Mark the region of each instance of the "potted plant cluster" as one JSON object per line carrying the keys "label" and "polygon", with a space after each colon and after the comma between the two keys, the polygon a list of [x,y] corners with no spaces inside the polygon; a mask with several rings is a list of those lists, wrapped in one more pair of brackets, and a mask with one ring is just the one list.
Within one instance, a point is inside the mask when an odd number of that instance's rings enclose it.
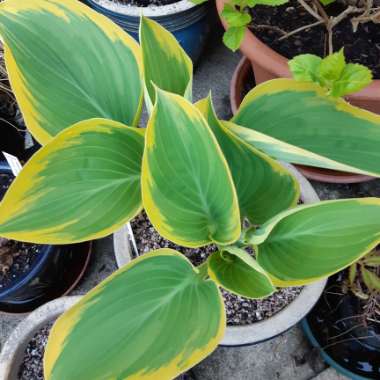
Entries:
{"label": "potted plant cluster", "polygon": [[[319,84],[278,78],[249,91],[233,121],[220,121],[213,109],[211,96],[192,105],[192,63],[173,36],[157,23],[143,17],[140,24],[140,46],[114,23],[75,0],[33,0],[26,2],[8,0],[0,5],[0,32],[7,48],[6,62],[12,85],[29,130],[44,145],[26,164],[9,189],[0,205],[0,236],[41,244],[69,244],[103,237],[117,230],[144,210],[155,229],[162,237],[179,246],[193,249],[214,246],[207,259],[195,266],[186,256],[170,248],[161,248],[145,254],[124,266],[82,298],[56,321],[50,333],[44,357],[44,379],[173,379],[209,355],[223,339],[226,328],[225,308],[220,288],[251,299],[267,298],[279,288],[309,285],[350,266],[376,247],[380,240],[380,201],[376,198],[350,199],[299,205],[300,187],[295,176],[275,159],[378,176],[380,159],[376,145],[379,140],[378,116],[351,106],[341,99],[329,96]],[[330,127],[314,137],[315,146],[298,147],[287,141],[290,133],[288,126],[295,123],[308,132],[329,123]],[[146,128],[137,128],[144,95],[150,117]],[[279,124],[284,126],[275,138],[265,132]],[[7,379],[10,364],[2,362]],[[344,124],[347,134],[341,133]]]}
{"label": "potted plant cluster", "polygon": [[95,10],[111,19],[136,39],[138,39],[139,22],[141,14],[142,15],[152,18],[163,26],[173,34],[190,57],[195,64],[200,57],[205,45],[211,28],[209,17],[209,8],[208,4],[201,4],[197,1],[183,0],[81,0],[86,4]]}

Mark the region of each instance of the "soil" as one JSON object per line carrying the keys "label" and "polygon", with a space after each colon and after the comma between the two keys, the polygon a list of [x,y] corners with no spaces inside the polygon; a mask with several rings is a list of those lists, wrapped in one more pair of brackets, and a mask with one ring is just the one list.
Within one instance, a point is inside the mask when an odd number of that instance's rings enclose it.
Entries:
{"label": "soil", "polygon": [[[298,28],[315,22],[316,20],[308,13],[304,9],[296,0],[291,0],[287,4],[275,7],[259,5],[250,10],[253,19],[251,28],[256,36],[274,50],[284,56],[290,59],[297,55],[309,53],[324,57],[326,54],[326,30],[324,26],[316,26],[305,30],[281,41],[278,40],[283,34],[283,32],[288,33]],[[372,70],[375,79],[380,79],[380,30],[379,25],[370,22],[359,25],[357,32],[353,32],[352,25],[349,17],[334,27],[333,40],[334,51],[338,51],[343,46],[345,53],[348,62],[360,63],[368,67]],[[345,9],[341,4],[334,3],[325,8],[327,12],[330,16],[335,16]]]}
{"label": "soil", "polygon": [[[50,322],[40,329],[36,333],[32,339],[28,344],[25,350],[23,361],[20,367],[18,375],[18,380],[44,380],[43,369],[43,357],[45,352],[45,348],[47,344],[49,334],[54,322]],[[186,373],[174,380],[193,380],[190,374]]]}
{"label": "soil", "polygon": [[[6,239],[0,237],[0,291],[6,288],[14,282],[19,277],[28,272],[40,252],[41,246],[33,244],[24,243]],[[13,176],[8,174],[0,173],[0,200],[1,200],[13,180]]]}
{"label": "soil", "polygon": [[[281,310],[293,301],[301,293],[302,287],[294,287],[292,288],[285,288],[278,291],[271,296],[261,300],[253,300],[243,297],[235,295],[223,289],[221,289],[225,304],[227,317],[227,324],[231,326],[247,325],[269,318]],[[164,248],[172,248],[184,254],[196,267],[206,260],[209,255],[217,250],[216,246],[210,245],[202,248],[192,249],[179,246],[161,237],[149,221],[145,213],[142,213],[131,222],[132,231],[133,230],[138,251],[143,254],[155,249]]]}
{"label": "soil", "polygon": [[177,2],[181,0],[108,0],[111,2],[118,4],[133,6],[143,7],[156,6],[161,6],[171,4]]}

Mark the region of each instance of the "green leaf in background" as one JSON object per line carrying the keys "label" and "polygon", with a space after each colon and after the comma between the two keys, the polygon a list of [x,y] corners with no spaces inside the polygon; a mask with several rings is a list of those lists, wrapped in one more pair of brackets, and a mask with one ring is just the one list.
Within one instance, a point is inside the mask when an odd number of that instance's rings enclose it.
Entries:
{"label": "green leaf in background", "polygon": [[232,5],[227,3],[226,5],[225,3],[222,13],[222,17],[226,20],[229,27],[240,27],[245,26],[251,22],[251,15],[243,10],[239,11],[236,7]]}
{"label": "green leaf in background", "polygon": [[234,182],[238,194],[241,217],[247,217],[253,224],[262,224],[278,213],[291,207],[296,205],[298,201],[300,193],[299,186],[295,178],[284,168],[276,161],[249,145],[232,133],[225,125],[226,122],[222,122],[218,120],[212,105],[211,97],[198,101],[196,105],[205,117],[217,140],[227,160]]}
{"label": "green leaf in background", "polygon": [[247,28],[242,26],[240,27],[229,27],[227,31],[224,33],[223,37],[223,41],[226,46],[233,51],[236,51],[240,46],[242,42],[245,35],[246,29]]}
{"label": "green leaf in background", "polygon": [[219,251],[212,254],[208,260],[208,272],[211,278],[220,286],[235,294],[253,299],[268,297],[276,290],[267,274],[258,264],[252,256],[242,249],[235,247],[227,247],[221,252]]}
{"label": "green leaf in background", "polygon": [[372,72],[366,67],[362,65],[358,64],[354,64],[349,63],[345,67],[339,79],[333,83],[331,95],[337,97],[343,96],[360,91],[367,86],[372,82]]}
{"label": "green leaf in background", "polygon": [[76,0],[30,0],[26,1],[8,0],[0,4],[0,33],[5,43],[5,60],[11,84],[27,126],[36,139],[42,144],[49,142],[60,131],[80,121],[93,118],[103,118],[110,119],[134,126],[138,123],[142,104],[143,87],[141,82],[140,55],[138,44],[125,32],[110,20]]}
{"label": "green leaf in background", "polygon": [[380,176],[380,116],[350,105],[342,99],[335,99],[327,96],[322,88],[312,83],[299,82],[289,79],[276,79],[262,84],[256,87],[247,94],[232,122],[241,126],[233,128],[233,132],[237,134],[240,138],[274,158],[288,162],[376,176]]}
{"label": "green leaf in background", "polygon": [[240,216],[237,196],[230,171],[219,145],[202,115],[193,105],[180,96],[158,90],[156,103],[148,123],[142,173],[142,190],[144,207],[153,225],[162,236],[182,246],[197,247],[212,243],[229,244],[237,240],[240,234]]}
{"label": "green leaf in background", "polygon": [[249,7],[253,7],[256,5],[277,6],[282,5],[287,3],[290,1],[288,0],[247,0],[247,4]]}
{"label": "green leaf in background", "polygon": [[140,26],[140,41],[144,65],[145,83],[147,94],[148,108],[150,111],[155,101],[155,90],[154,85],[158,86],[160,89],[186,97],[190,102],[192,99],[192,76],[193,66],[191,60],[179,44],[172,34],[156,22],[145,17],[141,17]]}
{"label": "green leaf in background", "polygon": [[327,90],[327,94],[336,97],[342,97],[349,94],[357,92],[370,84],[372,80],[372,72],[365,66],[358,64],[346,64],[342,49],[339,53],[335,53],[323,59],[313,54],[306,54],[297,56],[289,61],[289,67],[295,80],[297,81],[314,82],[323,87]]}
{"label": "green leaf in background", "polygon": [[348,278],[350,286],[354,286],[358,270],[357,269],[357,263],[353,263],[355,264],[350,265],[348,272]]}
{"label": "green leaf in background", "polygon": [[343,48],[338,52],[331,54],[323,59],[319,67],[319,76],[322,84],[328,84],[328,82],[334,81],[338,80],[341,76],[346,65],[345,57]]}
{"label": "green leaf in background", "polygon": [[319,83],[319,79],[318,75],[319,71],[319,67],[323,59],[313,54],[303,54],[295,57],[288,62],[289,68],[295,80],[298,81],[312,82]]}
{"label": "green leaf in background", "polygon": [[363,260],[363,262],[366,266],[373,267],[380,267],[380,252],[376,250],[375,251],[366,256]]}
{"label": "green leaf in background", "polygon": [[380,292],[380,279],[376,274],[362,266],[361,271],[363,280],[367,288],[371,291]]}
{"label": "green leaf in background", "polygon": [[318,0],[325,6],[326,6],[335,2],[337,0]]}
{"label": "green leaf in background", "polygon": [[100,119],[92,119],[77,124],[65,130],[35,154],[15,179],[0,205],[0,236],[21,241],[45,244],[64,244],[90,240],[103,237],[115,231],[141,211],[142,207],[140,181],[142,157],[144,144],[144,130],[130,127],[110,120]]}
{"label": "green leaf in background", "polygon": [[360,199],[353,199],[330,201],[295,208],[280,214],[257,230],[250,238],[250,244],[258,244],[257,253],[257,259],[262,268],[271,276],[274,285],[284,287],[298,285],[303,285],[333,274],[343,269],[362,257],[373,249],[380,241],[380,198],[362,198]]}
{"label": "green leaf in background", "polygon": [[44,358],[44,371],[46,380],[79,379],[101,380],[108,379],[139,380],[170,380],[192,367],[211,353],[217,346],[223,337],[226,323],[224,305],[219,290],[214,282],[201,278],[197,269],[182,255],[170,249],[160,249],[137,259],[120,269],[90,292],[56,321],[50,334]]}

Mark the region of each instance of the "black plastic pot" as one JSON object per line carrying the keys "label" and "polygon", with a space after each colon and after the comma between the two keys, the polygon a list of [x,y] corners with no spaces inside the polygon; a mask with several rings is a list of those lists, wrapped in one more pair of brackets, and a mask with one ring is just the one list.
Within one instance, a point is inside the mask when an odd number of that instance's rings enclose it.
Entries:
{"label": "black plastic pot", "polygon": [[[81,243],[81,244],[62,246],[41,245],[38,253],[31,265],[30,270],[16,278],[0,290],[0,311],[15,313],[19,313],[28,312],[45,303],[53,299],[69,293],[76,285],[82,277],[90,259],[91,243]],[[11,174],[11,170],[6,162],[0,162],[0,173]],[[0,199],[5,195],[0,194]]]}
{"label": "black plastic pot", "polygon": [[361,314],[360,300],[350,293],[342,294],[343,273],[340,273],[330,278],[322,297],[310,313],[302,322],[302,328],[313,346],[318,350],[325,361],[339,372],[351,379],[357,380],[372,379],[380,379],[380,324],[366,321]]}

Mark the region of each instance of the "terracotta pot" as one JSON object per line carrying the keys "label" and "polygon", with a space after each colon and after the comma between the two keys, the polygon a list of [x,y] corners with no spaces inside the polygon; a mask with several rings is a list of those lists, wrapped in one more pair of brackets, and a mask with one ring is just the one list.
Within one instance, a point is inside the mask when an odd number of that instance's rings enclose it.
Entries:
{"label": "terracotta pot", "polygon": [[[288,59],[279,54],[263,43],[248,29],[246,33],[240,49],[243,54],[250,60],[253,68],[257,85],[271,79],[286,77],[292,77],[288,67]],[[370,85],[361,91],[347,97],[347,100],[354,105],[376,113],[380,114],[380,80],[374,80]],[[217,10],[224,28],[227,28],[226,22],[220,15],[227,0],[216,0]]]}
{"label": "terracotta pot", "polygon": [[[300,165],[295,165],[300,172],[308,179],[329,183],[342,183],[346,184],[353,183],[360,183],[375,179],[373,177],[325,169],[321,169],[316,167],[311,167]],[[254,80],[251,64],[247,58],[243,58],[239,63],[233,75],[230,86],[230,103],[233,114],[235,114],[241,103],[245,94],[244,93],[244,87],[248,80]]]}

